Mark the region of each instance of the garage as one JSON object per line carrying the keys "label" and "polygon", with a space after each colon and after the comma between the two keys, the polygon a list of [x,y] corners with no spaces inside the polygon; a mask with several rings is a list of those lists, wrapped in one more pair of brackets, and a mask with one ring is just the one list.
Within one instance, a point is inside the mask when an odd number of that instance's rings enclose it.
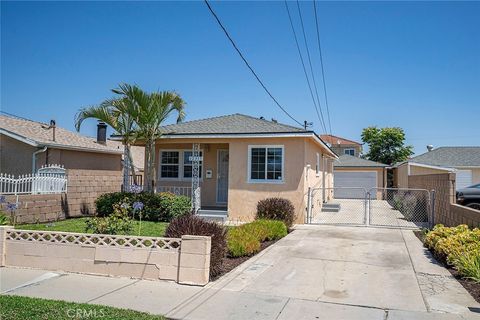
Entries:
{"label": "garage", "polygon": [[[384,188],[385,172],[386,165],[376,162],[348,155],[342,155],[334,164],[334,198],[339,199],[361,199],[365,197],[365,193],[373,188]],[[376,200],[377,192],[372,192],[371,198]]]}
{"label": "garage", "polygon": [[473,180],[472,171],[470,170],[458,170],[454,173],[456,173],[456,190],[461,189],[472,185],[473,184]]}

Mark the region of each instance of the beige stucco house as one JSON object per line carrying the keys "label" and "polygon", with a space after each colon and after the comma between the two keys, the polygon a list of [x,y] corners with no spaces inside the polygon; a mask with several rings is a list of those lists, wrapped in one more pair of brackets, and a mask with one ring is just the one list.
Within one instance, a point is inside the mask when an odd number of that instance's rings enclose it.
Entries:
{"label": "beige stucco house", "polygon": [[351,140],[333,135],[324,134],[320,136],[321,140],[330,145],[331,150],[335,152],[338,156],[344,155],[348,155],[358,157],[360,157],[362,150],[362,143]]}
{"label": "beige stucco house", "polygon": [[434,174],[450,172],[455,173],[455,179],[456,189],[460,189],[475,184],[480,183],[480,147],[440,147],[395,165],[394,170],[394,184],[400,188],[408,188],[408,176]]}
{"label": "beige stucco house", "polygon": [[200,144],[202,161],[200,167],[201,213],[222,212],[232,221],[248,221],[254,218],[258,201],[270,197],[280,197],[290,199],[295,207],[298,223],[303,223],[306,210],[308,187],[333,187],[333,161],[338,157],[314,132],[268,120],[239,114],[234,114],[165,126],[163,136],[156,141],[156,167],[157,171],[155,185],[157,191],[170,191],[191,195],[192,165],[190,159],[193,143]]}

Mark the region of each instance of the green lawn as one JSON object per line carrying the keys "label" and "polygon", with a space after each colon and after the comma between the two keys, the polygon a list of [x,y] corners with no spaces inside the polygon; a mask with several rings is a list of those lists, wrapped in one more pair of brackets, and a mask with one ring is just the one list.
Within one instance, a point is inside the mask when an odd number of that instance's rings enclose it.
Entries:
{"label": "green lawn", "polygon": [[[75,218],[49,223],[27,224],[21,225],[17,225],[15,229],[34,230],[59,231],[69,232],[85,233],[85,220],[88,218]],[[164,236],[168,223],[164,222],[141,221],[140,235],[143,236],[160,237]],[[135,221],[134,227],[130,235],[139,235],[139,222]]]}
{"label": "green lawn", "polygon": [[165,320],[164,316],[157,316],[146,313],[129,310],[97,305],[84,304],[24,297],[16,296],[0,295],[0,319],[5,320],[22,320],[26,319],[33,320],[39,319],[44,320],[65,320],[80,319],[125,320]]}

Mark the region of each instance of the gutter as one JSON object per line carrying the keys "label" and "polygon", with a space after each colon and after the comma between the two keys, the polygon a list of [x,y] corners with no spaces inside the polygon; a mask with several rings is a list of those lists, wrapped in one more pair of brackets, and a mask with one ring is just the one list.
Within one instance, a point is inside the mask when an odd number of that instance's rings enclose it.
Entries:
{"label": "gutter", "polygon": [[36,158],[37,154],[39,154],[47,151],[48,147],[46,146],[44,146],[44,148],[40,150],[35,151],[32,155],[32,174],[35,174],[36,170]]}

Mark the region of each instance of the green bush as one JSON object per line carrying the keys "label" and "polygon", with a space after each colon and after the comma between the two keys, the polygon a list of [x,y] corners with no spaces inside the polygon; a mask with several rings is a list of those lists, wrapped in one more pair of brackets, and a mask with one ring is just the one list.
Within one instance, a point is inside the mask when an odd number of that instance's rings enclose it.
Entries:
{"label": "green bush", "polygon": [[0,212],[0,226],[3,225],[9,225],[10,223],[10,219],[7,215],[2,212]]}
{"label": "green bush", "polygon": [[295,209],[293,205],[290,200],[282,198],[268,198],[258,202],[257,207],[256,219],[265,219],[278,220],[283,221],[288,229],[292,226],[295,219]]}
{"label": "green bush", "polygon": [[126,197],[125,202],[121,201],[113,205],[113,213],[106,217],[97,217],[88,219],[85,221],[86,227],[86,232],[91,232],[97,234],[104,234],[119,235],[128,234],[133,228],[133,220],[129,216],[130,206],[127,204],[128,200]]}
{"label": "green bush", "polygon": [[460,225],[456,227],[446,227],[442,225],[436,225],[432,231],[428,232],[425,238],[424,245],[430,249],[438,259],[453,266],[459,273],[463,277],[472,279],[480,283],[480,229],[469,230],[468,225]]}
{"label": "green bush", "polygon": [[229,230],[227,236],[228,256],[233,257],[249,256],[258,252],[261,246],[260,242],[255,234],[249,233],[249,229],[240,227],[236,227]]}
{"label": "green bush", "polygon": [[[128,203],[131,207],[135,201],[143,203],[144,207],[142,211],[142,220],[155,221],[169,222],[176,217],[190,212],[191,208],[191,203],[189,198],[185,196],[178,196],[174,194],[166,192],[158,193],[150,193],[146,192],[136,193],[114,192],[116,193],[106,193],[97,198],[95,202],[97,215],[102,216],[109,216],[113,211],[113,205],[126,198],[129,198]],[[134,216],[138,218],[137,211]]]}
{"label": "green bush", "polygon": [[232,257],[248,256],[256,253],[260,250],[261,242],[277,240],[287,235],[287,227],[282,221],[272,220],[265,220],[258,220],[233,228],[228,231],[227,238],[228,254]]}

